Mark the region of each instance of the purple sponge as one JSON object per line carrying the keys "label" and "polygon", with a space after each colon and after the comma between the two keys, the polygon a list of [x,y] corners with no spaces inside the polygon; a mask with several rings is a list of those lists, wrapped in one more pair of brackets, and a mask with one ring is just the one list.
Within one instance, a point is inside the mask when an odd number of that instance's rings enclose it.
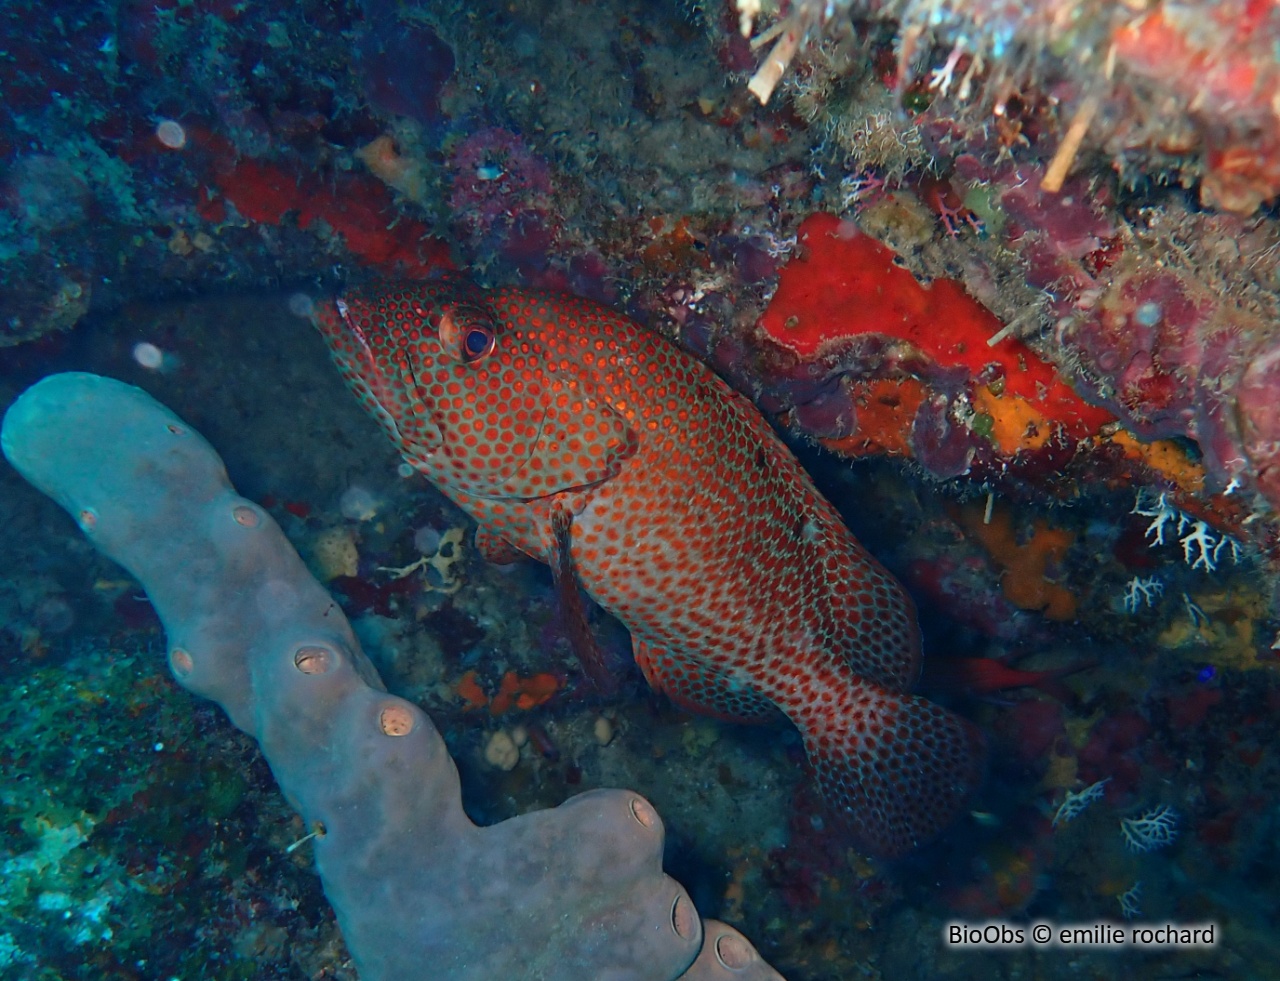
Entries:
{"label": "purple sponge", "polygon": [[650,802],[628,790],[597,790],[490,827],[475,827],[461,808],[457,771],[436,728],[417,706],[387,693],[337,605],[309,573],[273,519],[231,487],[220,457],[198,433],[140,389],[88,373],[49,376],[24,393],[5,415],[0,445],[18,472],[68,510],[91,541],[141,581],[167,630],[170,666],[181,685],[220,703],[236,725],[257,739],[285,795],[313,830],[318,871],[363,981],[491,981],[496,978],[556,981],[674,981],[680,979],[780,979],[738,932],[711,920],[704,926],[684,888],[662,872],[663,824]]}

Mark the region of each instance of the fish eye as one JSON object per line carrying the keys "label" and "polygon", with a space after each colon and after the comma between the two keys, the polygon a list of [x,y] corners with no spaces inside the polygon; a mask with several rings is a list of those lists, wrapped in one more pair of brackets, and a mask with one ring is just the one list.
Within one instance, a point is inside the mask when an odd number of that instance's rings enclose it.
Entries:
{"label": "fish eye", "polygon": [[473,362],[482,358],[491,352],[494,346],[495,338],[493,331],[484,326],[472,325],[466,330],[463,341],[463,359],[468,362]]}
{"label": "fish eye", "polygon": [[466,364],[474,364],[489,355],[495,347],[496,328],[487,311],[470,304],[447,305],[440,311],[436,323],[439,339],[448,357]]}

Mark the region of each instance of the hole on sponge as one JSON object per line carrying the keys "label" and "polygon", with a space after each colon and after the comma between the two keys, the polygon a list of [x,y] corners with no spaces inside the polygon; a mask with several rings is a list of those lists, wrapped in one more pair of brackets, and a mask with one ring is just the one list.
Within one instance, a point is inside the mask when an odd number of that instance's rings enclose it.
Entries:
{"label": "hole on sponge", "polygon": [[403,736],[409,734],[415,726],[414,716],[407,706],[400,704],[390,704],[383,707],[379,716],[379,724],[382,732],[389,736]]}
{"label": "hole on sponge", "polygon": [[252,528],[257,526],[260,522],[260,517],[254,508],[246,505],[239,505],[233,509],[233,516],[236,522],[242,526]]}
{"label": "hole on sponge", "polygon": [[325,673],[332,667],[333,661],[332,653],[325,647],[313,645],[299,647],[294,656],[294,665],[304,674],[316,675]]}
{"label": "hole on sponge", "polygon": [[743,937],[732,934],[724,934],[717,939],[714,947],[714,951],[719,962],[727,969],[733,971],[743,970],[754,961],[753,950]]}
{"label": "hole on sponge", "polygon": [[691,901],[682,891],[674,900],[671,911],[671,922],[673,929],[677,935],[686,940],[693,940],[697,935],[699,917]]}
{"label": "hole on sponge", "polygon": [[644,798],[632,797],[630,804],[630,809],[633,816],[638,823],[647,828],[653,828],[657,821],[657,816],[652,806]]}
{"label": "hole on sponge", "polygon": [[169,658],[171,669],[179,679],[187,677],[193,669],[194,663],[191,654],[183,648],[175,647],[170,651]]}

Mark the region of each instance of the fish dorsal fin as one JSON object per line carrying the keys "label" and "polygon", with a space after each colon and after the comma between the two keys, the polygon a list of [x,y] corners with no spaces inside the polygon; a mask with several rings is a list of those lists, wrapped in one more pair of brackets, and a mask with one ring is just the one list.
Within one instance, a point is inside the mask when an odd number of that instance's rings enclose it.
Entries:
{"label": "fish dorsal fin", "polygon": [[636,434],[625,417],[605,401],[590,394],[580,380],[567,372],[557,372],[547,379],[542,423],[533,451],[527,459],[500,487],[503,496],[532,499],[592,486],[617,475],[625,461],[635,453],[638,443]]}

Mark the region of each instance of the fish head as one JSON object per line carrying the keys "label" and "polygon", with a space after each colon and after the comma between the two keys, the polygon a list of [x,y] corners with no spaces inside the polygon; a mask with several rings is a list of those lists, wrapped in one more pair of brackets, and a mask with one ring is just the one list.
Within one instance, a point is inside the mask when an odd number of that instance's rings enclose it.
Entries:
{"label": "fish head", "polygon": [[485,292],[465,280],[446,279],[397,288],[354,290],[317,307],[316,322],[343,377],[411,465],[445,489],[480,498],[530,499],[591,485],[616,473],[621,462],[635,450],[635,439],[624,419],[589,391],[592,386],[576,360],[553,356],[565,339],[551,334],[571,327],[550,318],[524,318],[518,304],[495,309]]}

